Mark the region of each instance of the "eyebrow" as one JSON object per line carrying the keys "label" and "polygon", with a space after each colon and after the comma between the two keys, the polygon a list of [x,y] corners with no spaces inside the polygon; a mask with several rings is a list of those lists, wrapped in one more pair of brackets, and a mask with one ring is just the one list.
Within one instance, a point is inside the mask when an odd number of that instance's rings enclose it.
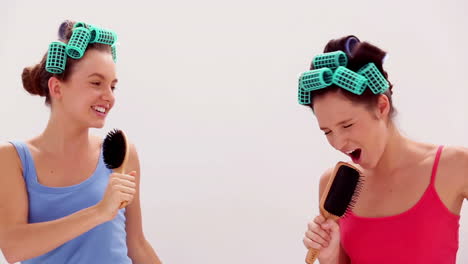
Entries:
{"label": "eyebrow", "polygon": [[[335,125],[337,126],[347,123],[353,120],[351,119],[353,118],[351,118],[341,121]],[[329,129],[327,127],[320,127],[321,130]]]}
{"label": "eyebrow", "polygon": [[[99,73],[93,73],[89,75],[88,78],[91,77],[96,76],[102,79],[107,79],[104,77],[105,76]],[[111,82],[118,82],[118,79],[115,79]]]}

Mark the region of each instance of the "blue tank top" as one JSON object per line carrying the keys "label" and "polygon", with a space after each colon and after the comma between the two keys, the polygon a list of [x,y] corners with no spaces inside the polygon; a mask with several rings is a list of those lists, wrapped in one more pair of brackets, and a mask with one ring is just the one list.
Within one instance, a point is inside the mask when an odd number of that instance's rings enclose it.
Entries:
{"label": "blue tank top", "polygon": [[[16,149],[22,163],[23,173],[28,195],[29,205],[29,223],[46,222],[64,217],[96,204],[103,198],[108,183],[109,175],[113,172],[105,166],[101,152],[97,166],[92,176],[79,184],[65,187],[48,187],[40,184],[37,179],[36,169],[30,152],[26,144],[22,142],[10,142]],[[124,264],[132,262],[127,255],[127,250],[125,224],[125,209],[121,209],[113,220],[106,222],[67,242],[55,249],[45,254],[32,259],[20,262],[26,264],[46,263],[51,264],[100,263]]]}

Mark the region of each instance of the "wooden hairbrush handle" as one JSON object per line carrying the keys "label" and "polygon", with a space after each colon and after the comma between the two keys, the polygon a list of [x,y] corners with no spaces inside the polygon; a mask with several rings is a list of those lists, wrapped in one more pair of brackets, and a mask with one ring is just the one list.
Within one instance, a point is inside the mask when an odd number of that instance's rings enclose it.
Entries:
{"label": "wooden hairbrush handle", "polygon": [[[124,170],[126,161],[125,161],[120,168],[115,169],[116,174],[117,173],[124,174]],[[119,209],[123,209],[124,208],[128,205],[128,201],[125,201],[121,202],[121,203],[119,207]]]}
{"label": "wooden hairbrush handle", "polygon": [[309,264],[313,264],[317,258],[320,252],[320,249],[310,248],[307,254],[306,259],[306,263]]}
{"label": "wooden hairbrush handle", "polygon": [[[361,172],[357,168],[350,164],[343,162],[338,162],[322,194],[320,201],[320,214],[327,220],[331,220],[336,221],[345,214],[347,210],[351,208],[353,203],[353,197],[355,198],[357,193],[359,193],[360,185]],[[310,248],[306,257],[306,263],[311,264],[316,260],[321,250]],[[328,209],[325,208],[325,204],[327,200],[330,201],[328,205]],[[329,197],[331,188],[334,190],[331,192],[332,198]],[[342,207],[346,208],[344,211]]]}
{"label": "wooden hairbrush handle", "polygon": [[[307,264],[313,264],[318,257],[320,252],[320,249],[310,248],[306,256],[306,260],[305,260]],[[338,217],[332,215],[325,210],[323,209],[321,209],[321,213],[323,217],[327,220],[328,219],[332,219],[336,221],[337,218],[338,220]]]}

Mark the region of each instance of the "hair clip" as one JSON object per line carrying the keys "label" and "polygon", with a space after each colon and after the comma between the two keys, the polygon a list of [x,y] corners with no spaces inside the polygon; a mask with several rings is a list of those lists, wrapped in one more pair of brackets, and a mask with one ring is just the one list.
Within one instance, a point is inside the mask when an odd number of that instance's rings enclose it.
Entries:
{"label": "hair clip", "polygon": [[345,44],[346,55],[351,56],[352,52],[357,44],[360,43],[360,40],[357,38],[353,36],[347,38]]}

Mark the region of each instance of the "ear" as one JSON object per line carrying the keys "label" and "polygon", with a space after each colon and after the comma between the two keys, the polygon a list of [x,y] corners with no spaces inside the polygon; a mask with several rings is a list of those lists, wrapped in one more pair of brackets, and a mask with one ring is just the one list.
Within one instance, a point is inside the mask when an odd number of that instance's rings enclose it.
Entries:
{"label": "ear", "polygon": [[48,81],[48,86],[50,97],[56,100],[61,98],[62,96],[62,83],[58,78],[54,77],[50,77]]}
{"label": "ear", "polygon": [[377,104],[376,112],[376,116],[379,118],[387,118],[389,114],[390,110],[390,102],[387,96],[382,94],[382,95],[379,96]]}

